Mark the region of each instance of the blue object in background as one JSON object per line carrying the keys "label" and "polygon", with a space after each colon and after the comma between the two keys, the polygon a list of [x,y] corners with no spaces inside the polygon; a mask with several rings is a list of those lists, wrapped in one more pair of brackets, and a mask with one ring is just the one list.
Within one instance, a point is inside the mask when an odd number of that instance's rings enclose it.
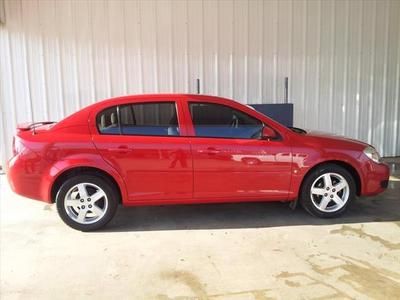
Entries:
{"label": "blue object in background", "polygon": [[288,127],[292,127],[293,125],[293,104],[291,103],[286,103],[284,104],[250,104],[253,108],[280,123]]}

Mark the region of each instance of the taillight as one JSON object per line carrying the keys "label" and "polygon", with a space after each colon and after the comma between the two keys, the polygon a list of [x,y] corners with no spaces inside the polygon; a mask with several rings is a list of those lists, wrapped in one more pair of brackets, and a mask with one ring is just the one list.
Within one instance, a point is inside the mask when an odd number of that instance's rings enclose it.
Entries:
{"label": "taillight", "polygon": [[13,156],[15,156],[22,152],[24,148],[24,146],[21,141],[20,138],[14,136],[12,146]]}
{"label": "taillight", "polygon": [[15,144],[15,137],[13,137],[12,144],[12,148],[13,156],[16,156],[17,154]]}

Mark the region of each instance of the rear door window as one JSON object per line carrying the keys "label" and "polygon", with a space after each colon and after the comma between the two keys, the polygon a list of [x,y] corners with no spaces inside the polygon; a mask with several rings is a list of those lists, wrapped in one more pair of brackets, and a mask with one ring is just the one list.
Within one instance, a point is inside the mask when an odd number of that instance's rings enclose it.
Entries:
{"label": "rear door window", "polygon": [[100,112],[97,116],[96,121],[98,130],[101,134],[134,135],[165,136],[179,136],[179,127],[175,102],[161,102],[157,103],[146,103],[128,104],[111,107]]}
{"label": "rear door window", "polygon": [[179,136],[179,128],[175,102],[161,102],[159,103],[139,103],[120,106],[120,118],[121,134],[126,135],[139,135],[162,136]]}

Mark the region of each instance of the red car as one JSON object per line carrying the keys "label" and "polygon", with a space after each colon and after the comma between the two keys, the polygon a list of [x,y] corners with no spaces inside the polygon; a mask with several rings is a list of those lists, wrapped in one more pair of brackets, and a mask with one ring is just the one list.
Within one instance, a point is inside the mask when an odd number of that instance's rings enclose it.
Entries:
{"label": "red car", "polygon": [[57,123],[45,122],[20,125],[13,144],[13,156],[8,163],[8,178],[12,188],[18,194],[50,203],[55,202],[60,216],[64,222],[75,229],[86,231],[98,229],[111,220],[119,203],[128,206],[230,202],[275,201],[298,201],[311,214],[320,217],[335,217],[343,212],[356,195],[363,196],[379,194],[388,186],[389,167],[381,162],[379,155],[373,147],[365,143],[336,136],[320,134],[283,126],[251,108],[231,100],[211,96],[176,94],[158,94],[121,97],[99,102],[87,107]]}

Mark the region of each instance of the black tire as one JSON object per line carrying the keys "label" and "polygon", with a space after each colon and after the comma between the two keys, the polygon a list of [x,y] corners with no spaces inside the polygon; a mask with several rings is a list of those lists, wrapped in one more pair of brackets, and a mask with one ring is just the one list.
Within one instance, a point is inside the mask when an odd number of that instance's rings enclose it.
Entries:
{"label": "black tire", "polygon": [[[107,180],[91,174],[84,174],[69,178],[62,184],[57,193],[56,198],[56,203],[58,214],[65,224],[77,230],[84,231],[91,231],[100,229],[108,223],[112,219],[116,212],[119,201],[119,194],[115,187]],[[67,210],[65,206],[65,199],[68,192],[76,186],[83,183],[88,184],[88,191],[87,198],[90,202],[90,191],[91,185],[99,187],[104,193],[106,197],[101,198],[100,202],[103,201],[103,208],[104,215],[96,221],[90,221],[94,223],[86,224],[82,224],[73,219],[75,211],[79,214],[80,207]],[[89,213],[93,213],[87,206],[86,209]],[[105,201],[107,201],[107,205],[104,205]],[[94,206],[94,202],[90,203]],[[78,199],[80,202],[80,195]]]}
{"label": "black tire", "polygon": [[[343,214],[347,208],[354,199],[356,194],[356,186],[355,181],[352,175],[344,168],[338,165],[334,164],[326,164],[318,167],[307,175],[302,184],[300,192],[300,202],[304,209],[309,213],[314,216],[322,218],[330,218],[337,217]],[[341,208],[337,210],[328,211],[324,211],[318,208],[317,205],[322,203],[322,200],[325,195],[329,195],[324,199],[329,199],[335,190],[328,191],[322,196],[311,195],[311,190],[312,186],[317,179],[321,176],[328,173],[341,175],[347,182],[348,186],[348,196],[347,200]],[[329,205],[334,208],[332,204],[336,205],[336,203],[329,200],[327,207],[329,210]],[[326,190],[325,185],[320,188]],[[322,184],[317,181],[316,184]],[[335,175],[333,175],[333,179],[335,179]],[[338,209],[340,206],[338,204]]]}

